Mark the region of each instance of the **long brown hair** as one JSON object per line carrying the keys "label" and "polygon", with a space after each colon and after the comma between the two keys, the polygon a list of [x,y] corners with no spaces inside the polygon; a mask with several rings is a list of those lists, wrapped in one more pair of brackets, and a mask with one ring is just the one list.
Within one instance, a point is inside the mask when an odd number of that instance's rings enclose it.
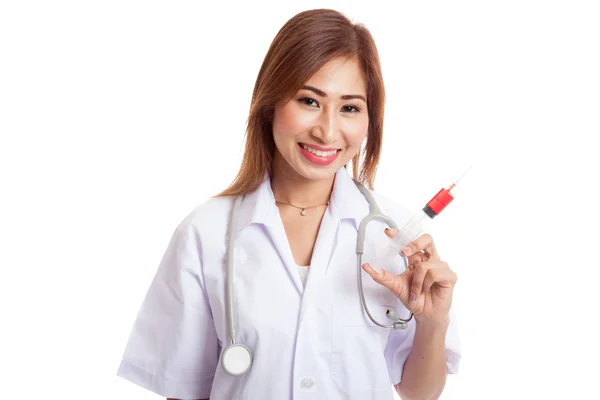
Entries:
{"label": "long brown hair", "polygon": [[374,41],[369,31],[362,24],[354,24],[342,14],[336,11],[327,9],[318,9],[301,12],[290,19],[279,31],[270,46],[257,77],[254,88],[247,124],[245,150],[240,170],[231,185],[217,196],[234,196],[250,193],[257,189],[264,179],[266,173],[272,174],[275,146],[272,134],[272,126],[275,104],[294,95],[311,76],[330,60],[337,57],[357,57],[366,83],[369,124],[366,144],[352,160],[353,178],[373,189],[381,149],[384,111],[385,92],[378,52]]}

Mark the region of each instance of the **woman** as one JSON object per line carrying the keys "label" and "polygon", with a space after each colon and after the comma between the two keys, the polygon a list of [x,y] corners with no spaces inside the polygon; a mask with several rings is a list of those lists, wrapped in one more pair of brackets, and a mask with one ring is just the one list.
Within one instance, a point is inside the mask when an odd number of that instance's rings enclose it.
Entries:
{"label": "woman", "polygon": [[[392,307],[398,315],[415,315],[404,331],[377,327],[362,310],[357,283],[356,229],[369,211],[369,204],[345,168],[351,162],[354,178],[372,189],[382,142],[384,89],[377,50],[369,32],[332,10],[312,10],[295,15],[276,35],[256,80],[248,123],[246,147],[242,165],[236,180],[222,193],[194,210],[177,228],[141,308],[121,363],[119,375],[167,398],[192,399],[393,399],[393,388],[405,399],[436,399],[443,390],[447,372],[456,372],[461,353],[451,313],[451,299],[456,277],[436,251],[432,236],[421,235],[404,252],[410,263],[408,269],[400,261],[389,265],[380,273],[366,263],[362,270],[365,299],[374,318],[389,324],[385,311]],[[230,234],[234,241],[232,282],[236,332],[234,339],[252,350],[251,368],[241,375],[230,375],[221,364],[223,351],[230,343],[226,288],[227,245]],[[395,235],[381,222],[370,223],[363,259],[372,258],[387,236]],[[406,209],[374,193],[379,208],[401,226],[412,217]],[[233,204],[238,197],[242,199],[233,228],[228,230]]]}

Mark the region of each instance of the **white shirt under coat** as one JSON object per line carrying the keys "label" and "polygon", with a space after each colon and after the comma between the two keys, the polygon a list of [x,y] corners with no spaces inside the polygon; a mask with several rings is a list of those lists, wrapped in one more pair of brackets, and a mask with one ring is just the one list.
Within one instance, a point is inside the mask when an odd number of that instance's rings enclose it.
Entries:
{"label": "white shirt under coat", "polygon": [[[414,319],[406,330],[392,330],[375,326],[362,309],[357,284],[357,266],[356,243],[358,226],[369,211],[368,202],[356,187],[345,168],[337,172],[330,203],[324,215],[313,253],[305,287],[301,280],[268,179],[253,193],[243,198],[238,217],[233,272],[234,298],[238,321],[237,342],[247,345],[253,353],[253,365],[246,374],[236,377],[228,375],[220,365],[221,348],[229,343],[225,297],[226,275],[227,226],[233,202],[231,198],[212,198],[192,211],[176,229],[140,309],[118,370],[118,375],[161,396],[183,399],[239,400],[294,399],[354,399],[393,400],[393,385],[400,382],[404,364],[410,352],[415,330]],[[362,271],[365,296],[372,315],[384,324],[390,322],[385,315],[386,306],[396,307],[398,315],[407,316],[408,312],[388,289],[374,282],[366,272]],[[452,312],[446,339],[448,373],[457,373],[461,350]],[[363,263],[386,243],[383,223],[371,222],[368,229]],[[408,210],[375,193],[379,208],[401,226],[413,216]],[[398,263],[386,267],[391,273],[402,273],[403,265],[398,256]]]}

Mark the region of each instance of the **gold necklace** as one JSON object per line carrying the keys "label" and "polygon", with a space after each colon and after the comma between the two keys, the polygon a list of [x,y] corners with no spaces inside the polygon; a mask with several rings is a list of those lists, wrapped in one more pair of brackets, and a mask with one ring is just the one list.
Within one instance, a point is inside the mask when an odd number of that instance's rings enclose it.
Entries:
{"label": "gold necklace", "polygon": [[328,203],[313,206],[307,207],[301,207],[288,203],[286,203],[275,200],[276,204],[280,204],[287,205],[297,208],[301,210],[300,214],[303,216],[306,216],[307,214],[307,209],[321,206],[325,205],[325,206],[329,205],[329,201],[326,202]]}

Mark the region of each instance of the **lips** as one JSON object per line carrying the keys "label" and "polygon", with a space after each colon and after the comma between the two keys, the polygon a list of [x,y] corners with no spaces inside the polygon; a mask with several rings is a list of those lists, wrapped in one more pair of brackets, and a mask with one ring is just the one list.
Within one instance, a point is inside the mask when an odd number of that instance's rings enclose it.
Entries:
{"label": "lips", "polygon": [[338,149],[330,148],[324,148],[319,146],[309,145],[311,146],[301,143],[300,142],[300,146],[305,150],[311,153],[320,157],[328,157],[333,155],[338,152]]}
{"label": "lips", "polygon": [[341,150],[333,148],[327,148],[315,145],[309,145],[302,143],[298,143],[298,147],[300,151],[306,159],[312,163],[319,165],[328,165],[332,163],[337,157]]}

